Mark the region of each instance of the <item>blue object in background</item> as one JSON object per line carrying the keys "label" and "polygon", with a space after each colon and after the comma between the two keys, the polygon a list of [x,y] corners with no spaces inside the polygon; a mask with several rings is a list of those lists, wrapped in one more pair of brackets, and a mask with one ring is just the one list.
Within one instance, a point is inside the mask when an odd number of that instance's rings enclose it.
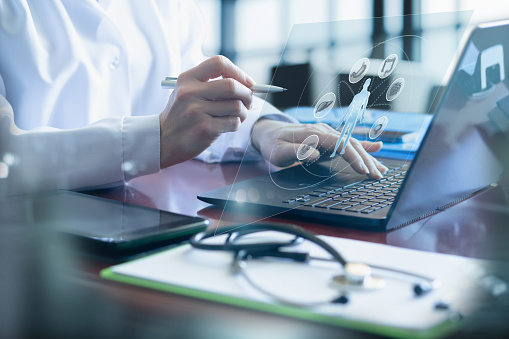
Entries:
{"label": "blue object in background", "polygon": [[[367,109],[365,120],[361,126],[369,127],[379,118],[383,116],[388,117],[389,121],[385,131],[397,131],[418,132],[414,140],[409,142],[399,143],[384,142],[382,150],[372,155],[381,157],[397,159],[406,159],[411,160],[418,148],[433,116],[429,114],[396,112],[381,110]],[[318,119],[314,117],[314,107],[297,107],[286,110],[285,113],[295,118],[302,123],[317,123],[321,122],[336,127],[344,110],[349,107],[336,108],[324,117]],[[363,140],[377,141],[377,139],[362,138],[355,134],[356,139]]]}

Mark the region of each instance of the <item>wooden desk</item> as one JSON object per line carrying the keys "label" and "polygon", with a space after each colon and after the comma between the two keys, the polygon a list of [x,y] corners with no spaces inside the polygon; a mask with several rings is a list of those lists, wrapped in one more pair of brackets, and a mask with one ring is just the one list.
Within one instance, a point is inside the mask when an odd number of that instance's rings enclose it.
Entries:
{"label": "wooden desk", "polygon": [[[73,254],[67,243],[56,246],[37,230],[29,231],[5,225],[0,236],[0,249],[2,276],[0,283],[0,337],[10,338],[43,337],[75,337],[78,332],[82,337],[163,338],[304,338],[373,337],[368,335],[347,330],[170,294],[107,281],[99,277],[100,270],[114,263],[102,259]],[[505,204],[505,193],[500,187],[483,193],[434,216],[397,230],[381,233],[374,233],[299,221],[290,221],[317,233],[380,243],[414,249],[487,259],[509,261],[507,241],[509,237],[509,210]],[[149,176],[132,180],[128,186],[88,193],[123,201],[180,213],[203,216],[211,220],[211,227],[216,227],[222,211],[198,200],[197,194],[232,183],[237,173],[238,164],[213,165],[190,161]],[[478,314],[478,322],[466,326],[456,337],[468,337],[487,330],[494,334],[505,333],[508,325],[502,320],[509,312],[501,306],[507,312],[500,314],[500,307]],[[266,169],[264,164],[252,163],[239,179],[262,174]],[[222,220],[233,220],[233,216],[225,214]],[[274,221],[289,221],[273,217]]]}
{"label": "wooden desk", "polygon": [[[405,227],[387,232],[371,232],[277,217],[270,220],[294,223],[320,234],[361,240],[426,251],[458,255],[468,257],[495,260],[509,260],[508,252],[501,251],[505,246],[505,239],[509,239],[509,227],[507,227],[509,214],[504,191],[500,187],[486,192],[452,207],[445,211]],[[132,180],[129,185],[109,190],[92,192],[93,194],[141,205],[184,214],[197,215],[207,218],[211,221],[210,227],[216,227],[220,218],[222,226],[234,222],[236,216],[231,213],[222,214],[222,210],[197,199],[198,194],[233,183],[239,168],[238,163],[220,164],[207,164],[197,161],[190,161],[161,171],[160,173]],[[240,181],[255,176],[265,174],[268,166],[260,163],[252,163],[245,167],[236,181]]]}

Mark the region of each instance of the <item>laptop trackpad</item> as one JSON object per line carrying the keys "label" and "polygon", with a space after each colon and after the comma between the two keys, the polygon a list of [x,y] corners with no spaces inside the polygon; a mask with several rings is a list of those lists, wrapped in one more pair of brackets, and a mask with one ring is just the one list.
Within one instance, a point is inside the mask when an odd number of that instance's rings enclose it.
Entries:
{"label": "laptop trackpad", "polygon": [[256,178],[257,181],[266,182],[271,182],[282,188],[295,189],[307,187],[324,183],[330,184],[350,181],[359,176],[349,165],[346,161],[342,160],[343,161],[335,161],[331,165],[331,161],[326,161],[309,165],[298,165],[272,173],[268,175]]}

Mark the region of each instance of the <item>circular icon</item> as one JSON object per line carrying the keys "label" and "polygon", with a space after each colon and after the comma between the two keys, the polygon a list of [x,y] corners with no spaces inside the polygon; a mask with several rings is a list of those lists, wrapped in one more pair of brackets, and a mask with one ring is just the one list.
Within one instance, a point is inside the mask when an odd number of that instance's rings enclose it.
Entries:
{"label": "circular icon", "polygon": [[297,159],[301,161],[307,158],[311,155],[318,145],[319,139],[317,135],[312,135],[310,136],[309,136],[302,142],[297,151]]}
{"label": "circular icon", "polygon": [[330,111],[334,105],[336,99],[336,95],[332,92],[330,92],[321,97],[315,106],[314,110],[314,114],[315,118],[319,119],[325,117]]}
{"label": "circular icon", "polygon": [[387,101],[392,101],[397,98],[402,91],[405,83],[405,80],[402,78],[398,78],[390,85],[387,91],[386,96]]}
{"label": "circular icon", "polygon": [[378,72],[378,74],[379,78],[383,79],[387,77],[391,74],[392,74],[395,69],[398,62],[398,56],[395,54],[391,54],[386,58],[380,66]]}
{"label": "circular icon", "polygon": [[367,73],[370,63],[369,59],[367,58],[363,58],[359,60],[358,60],[351,69],[350,73],[349,74],[349,82],[353,84],[359,82]]}
{"label": "circular icon", "polygon": [[389,121],[389,119],[385,116],[381,116],[383,117],[378,118],[375,122],[371,127],[369,133],[369,138],[371,139],[375,139],[381,135],[385,129]]}

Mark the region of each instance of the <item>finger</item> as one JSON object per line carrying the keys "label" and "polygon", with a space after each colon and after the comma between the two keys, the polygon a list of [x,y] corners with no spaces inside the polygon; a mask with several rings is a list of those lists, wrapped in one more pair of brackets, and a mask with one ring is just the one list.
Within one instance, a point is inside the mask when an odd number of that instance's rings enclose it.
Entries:
{"label": "finger", "polygon": [[[316,125],[323,131],[323,135],[322,140],[320,144],[320,147],[328,153],[331,154],[334,149],[340,136],[340,132],[339,132],[328,125],[326,124],[321,124],[321,123]],[[343,145],[342,141],[337,149],[342,149],[342,143]]]}
{"label": "finger", "polygon": [[357,140],[353,138],[350,141],[353,147],[358,153],[362,160],[368,169],[369,171],[368,177],[375,179],[381,179],[383,176],[376,165],[375,160],[370,154],[368,154],[362,144]]}
{"label": "finger", "polygon": [[318,123],[314,125],[315,127],[320,129],[323,133],[334,134],[338,134],[339,136],[339,132],[335,129],[330,126],[330,125],[323,123]]}
{"label": "finger", "polygon": [[374,157],[375,163],[380,172],[383,174],[387,173],[389,170],[388,168],[375,158]]}
{"label": "finger", "polygon": [[[355,143],[354,148],[359,155],[371,174],[370,177],[378,179],[382,177],[381,173],[385,173],[388,169],[373,157],[366,153],[366,151],[373,152],[378,152],[382,147],[382,143],[378,142],[374,143],[369,141],[364,141],[360,142],[352,138],[350,142],[351,144]],[[328,125],[319,123],[315,125],[321,128],[325,135],[331,136],[323,141],[320,146],[325,149],[332,150],[337,142],[340,133]],[[364,166],[358,163],[352,166],[360,173],[364,173]],[[342,143],[340,143],[338,149],[342,149]],[[346,150],[349,149],[348,145]]]}
{"label": "finger", "polygon": [[[351,167],[357,172],[361,174],[369,174],[369,170],[367,166],[365,165],[363,160],[359,153],[357,151],[352,145],[351,142],[348,142],[345,148],[345,153],[342,155],[345,160],[350,163]],[[337,149],[341,149],[342,146],[341,146]]]}
{"label": "finger", "polygon": [[[279,140],[273,149],[270,159],[271,163],[277,166],[284,167],[288,166],[292,164],[296,161],[298,161],[297,154],[299,149],[300,143],[295,143]],[[306,157],[303,161],[308,162],[316,161],[320,157],[320,153],[318,150],[314,149],[311,154]]]}
{"label": "finger", "polygon": [[[379,141],[374,143],[369,141],[360,141],[360,142],[365,150],[370,153],[374,153],[379,151],[382,149],[383,143]],[[388,168],[377,160],[376,158],[373,158],[374,162],[378,169],[382,174],[386,173],[388,170]]]}
{"label": "finger", "polygon": [[295,153],[298,148],[309,136],[314,135],[318,136],[318,141],[317,150],[310,155],[308,159],[304,159],[305,162],[312,162],[317,160],[322,155],[331,154],[336,144],[339,137],[339,133],[328,125],[319,123],[321,124],[312,124],[294,125],[293,127],[285,128],[279,136],[279,140],[294,144],[296,144]]}
{"label": "finger", "polygon": [[233,116],[222,116],[220,117],[215,117],[208,119],[206,126],[204,131],[205,137],[212,138],[217,138],[220,134],[228,132],[234,132],[238,130],[241,124],[240,118]]}
{"label": "finger", "polygon": [[309,162],[311,163],[317,161],[321,156],[320,150],[314,149],[312,153],[307,157],[304,159],[302,160],[305,162]]}
{"label": "finger", "polygon": [[188,74],[201,81],[206,81],[220,77],[227,78],[232,78],[238,81],[244,85],[250,87],[255,84],[255,81],[227,58],[223,56],[213,56],[187,72]]}
{"label": "finger", "polygon": [[242,123],[247,117],[248,111],[241,101],[237,100],[224,100],[220,101],[211,101],[206,103],[206,106],[202,103],[193,103],[189,110],[204,113],[212,117],[220,117],[229,116],[238,117]]}
{"label": "finger", "polygon": [[199,84],[198,90],[201,97],[207,100],[229,100],[236,99],[241,101],[247,109],[250,109],[252,104],[253,98],[253,92],[243,85],[236,80],[231,78],[217,80]]}

